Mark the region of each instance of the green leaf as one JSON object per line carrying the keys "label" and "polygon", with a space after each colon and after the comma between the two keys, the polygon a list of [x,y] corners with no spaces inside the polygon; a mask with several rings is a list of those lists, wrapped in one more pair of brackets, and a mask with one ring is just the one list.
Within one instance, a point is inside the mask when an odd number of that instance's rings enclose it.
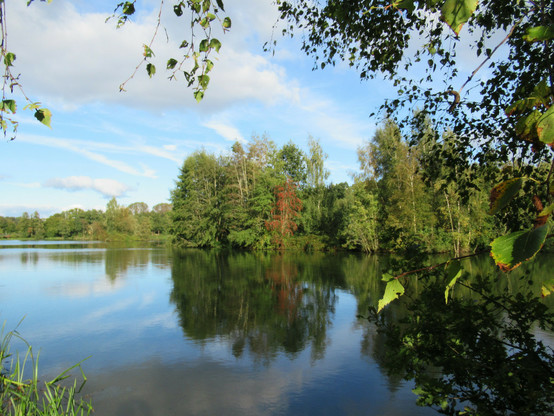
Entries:
{"label": "green leaf", "polygon": [[545,282],[544,282],[541,288],[541,296],[544,297],[549,296],[553,291],[554,293],[554,278],[553,278],[549,280]]}
{"label": "green leaf", "polygon": [[214,64],[211,60],[207,59],[205,62],[206,64],[206,68],[205,73],[209,73],[212,69],[214,65]]}
{"label": "green leaf", "polygon": [[224,29],[230,29],[232,24],[231,19],[229,17],[225,17],[223,21],[222,25]]}
{"label": "green leaf", "polygon": [[51,111],[45,108],[41,108],[36,110],[34,115],[37,120],[43,124],[49,127],[51,127],[51,118],[52,116]]}
{"label": "green leaf", "polygon": [[207,52],[210,46],[210,41],[207,39],[203,39],[200,43],[199,47],[199,51],[202,52]]}
{"label": "green leaf", "polygon": [[551,105],[549,109],[541,116],[537,123],[537,134],[540,141],[547,144],[550,144],[554,143],[554,105]]}
{"label": "green leaf", "polygon": [[26,110],[31,109],[35,109],[40,108],[40,102],[35,102],[27,105],[22,109]]}
{"label": "green leaf", "polygon": [[379,300],[378,305],[378,313],[387,305],[400,296],[404,294],[405,289],[404,288],[399,281],[399,280],[393,277],[388,274],[384,274],[382,280],[387,281],[387,286],[386,284],[385,292],[382,299]]}
{"label": "green leaf", "polygon": [[10,112],[14,114],[15,113],[17,108],[16,101],[12,99],[5,99],[3,100],[2,101],[0,111]]}
{"label": "green leaf", "polygon": [[214,48],[217,51],[215,52],[219,52],[219,51],[221,47],[221,43],[218,39],[214,38],[212,38],[210,42],[210,47]]}
{"label": "green leaf", "polygon": [[538,216],[540,217],[543,216],[551,215],[554,210],[554,203],[552,203],[541,211]]}
{"label": "green leaf", "polygon": [[515,196],[519,191],[523,182],[523,178],[514,178],[505,181],[495,186],[491,191],[489,199],[490,205],[489,214],[494,214],[506,206]]}
{"label": "green leaf", "polygon": [[526,35],[523,36],[523,39],[528,42],[540,42],[550,40],[554,38],[554,24],[549,26],[540,26],[528,28],[526,30]]}
{"label": "green leaf", "polygon": [[515,127],[515,131],[518,136],[524,139],[533,141],[532,140],[536,139],[537,129],[537,123],[542,115],[540,111],[534,110],[528,115],[520,118],[517,123]]}
{"label": "green leaf", "polygon": [[207,29],[209,26],[210,21],[206,17],[202,19],[199,24],[201,24],[199,25],[205,29]]}
{"label": "green leaf", "polygon": [[200,75],[198,78],[199,83],[200,85],[204,90],[207,89],[210,79],[210,77],[206,75]]}
{"label": "green leaf", "polygon": [[129,2],[125,2],[122,8],[123,14],[127,15],[131,15],[135,13],[135,8],[133,3]]}
{"label": "green leaf", "polygon": [[206,16],[206,18],[210,21],[212,21],[216,19],[216,16],[212,13],[208,13]]}
{"label": "green leaf", "polygon": [[193,95],[197,102],[199,102],[203,99],[204,95],[204,92],[201,90],[197,90],[199,91],[195,91]]}
{"label": "green leaf", "polygon": [[548,231],[548,224],[528,231],[520,231],[496,238],[491,244],[491,255],[498,266],[504,271],[510,271],[516,268],[524,261],[532,259],[542,247],[546,238]]}
{"label": "green leaf", "polygon": [[222,0],[216,0],[216,2],[219,8],[223,11],[225,11],[224,8],[224,4]]}
{"label": "green leaf", "polygon": [[457,281],[462,275],[462,270],[461,265],[459,261],[453,261],[448,263],[446,270],[447,275],[447,279],[450,281],[445,290],[445,303],[448,303],[448,299],[450,290],[454,287]]}
{"label": "green leaf", "polygon": [[460,32],[462,27],[469,19],[477,7],[478,0],[446,0],[443,5],[441,11],[441,18],[454,32],[457,36]]}
{"label": "green leaf", "polygon": [[10,52],[7,52],[4,57],[4,63],[6,67],[12,66],[16,58],[16,55]]}
{"label": "green leaf", "polygon": [[397,8],[395,9],[405,10],[411,13],[413,12],[415,8],[414,1],[412,0],[401,0],[394,3],[393,2],[393,7]]}
{"label": "green leaf", "polygon": [[177,4],[176,6],[175,4],[173,9],[175,14],[179,17],[183,15],[182,4]]}
{"label": "green leaf", "polygon": [[156,68],[154,64],[150,63],[149,62],[146,66],[146,70],[148,74],[148,75],[151,79],[152,77],[156,72]]}
{"label": "green leaf", "polygon": [[183,40],[180,46],[178,47],[181,48],[187,48],[189,46],[189,42],[187,40]]}
{"label": "green leaf", "polygon": [[170,58],[167,62],[167,69],[169,70],[174,69],[178,62],[176,59],[172,58]]}
{"label": "green leaf", "polygon": [[145,44],[143,45],[144,49],[143,56],[146,58],[150,58],[154,56],[156,56],[155,55],[152,50],[148,45]]}

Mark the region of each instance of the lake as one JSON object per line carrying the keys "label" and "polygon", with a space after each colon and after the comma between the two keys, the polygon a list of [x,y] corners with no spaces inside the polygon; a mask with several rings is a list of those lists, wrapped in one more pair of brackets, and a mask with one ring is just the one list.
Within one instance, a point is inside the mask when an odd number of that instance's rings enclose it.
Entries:
{"label": "lake", "polygon": [[[0,244],[0,322],[6,321],[6,329],[13,329],[24,316],[17,330],[35,349],[40,349],[40,370],[45,376],[54,375],[87,357],[83,367],[88,378],[83,394],[91,398],[97,415],[316,415],[421,415],[436,414],[433,410],[416,406],[411,384],[388,374],[379,363],[385,342],[371,323],[361,317],[381,296],[380,270],[386,262],[385,258],[355,254],[294,254],[173,250],[163,247],[130,247],[91,242],[32,242],[4,241]],[[552,334],[541,334],[544,338],[552,340]]]}

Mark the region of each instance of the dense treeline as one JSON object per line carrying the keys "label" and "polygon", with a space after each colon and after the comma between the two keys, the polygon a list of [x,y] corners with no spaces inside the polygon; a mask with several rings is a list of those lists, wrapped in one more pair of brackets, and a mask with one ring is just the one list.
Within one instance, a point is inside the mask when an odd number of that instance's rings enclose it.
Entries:
{"label": "dense treeline", "polygon": [[[367,252],[408,250],[416,247],[431,252],[451,252],[457,254],[485,249],[493,238],[505,232],[510,223],[519,224],[523,219],[487,215],[489,192],[502,173],[514,166],[482,166],[470,162],[462,172],[459,163],[447,164],[444,160],[469,159],[470,155],[460,152],[453,133],[436,134],[424,116],[415,116],[410,137],[403,137],[399,127],[387,119],[371,139],[358,148],[359,172],[353,176],[353,183],[326,184],[329,172],[325,167],[326,155],[317,140],[309,137],[307,154],[291,141],[280,148],[267,137],[253,137],[247,145],[236,142],[227,155],[217,155],[200,150],[190,155],[184,162],[171,197],[172,204],[161,203],[151,209],[143,201],[120,207],[115,198],[108,202],[106,211],[73,209],[41,219],[38,213],[24,213],[18,218],[0,216],[0,235],[11,238],[29,238],[117,240],[126,239],[146,240],[170,234],[176,244],[189,247],[229,247],[251,249],[287,249],[308,250],[347,249]],[[461,184],[473,183],[473,187],[462,186]]]}
{"label": "dense treeline", "polygon": [[[195,152],[185,160],[172,195],[173,210],[171,232],[177,244],[193,247],[214,247],[227,246],[252,249],[318,249],[345,248],[368,252],[406,250],[417,244],[429,251],[462,253],[483,248],[501,231],[499,217],[487,216],[489,191],[500,173],[500,167],[487,166],[487,170],[469,162],[467,171],[456,171],[458,164],[447,165],[441,161],[470,156],[457,153],[454,135],[448,132],[440,136],[432,129],[424,116],[414,117],[413,133],[406,139],[396,124],[388,120],[378,129],[373,138],[358,149],[360,173],[354,176],[354,183],[325,184],[329,174],[325,166],[326,155],[317,140],[309,138],[307,154],[291,141],[279,149],[268,137],[255,137],[245,146],[235,142],[229,155],[217,156],[202,150]],[[477,185],[469,190],[457,185],[457,178],[470,176]]]}
{"label": "dense treeline", "polygon": [[148,240],[168,234],[170,222],[171,205],[166,203],[157,204],[150,211],[147,204],[143,202],[133,203],[127,207],[119,205],[114,197],[108,203],[105,212],[98,210],[84,210],[76,208],[51,215],[45,219],[41,219],[37,211],[30,215],[26,211],[19,217],[0,217],[0,236],[7,238],[41,239],[45,238],[54,239],[117,240],[127,239]]}

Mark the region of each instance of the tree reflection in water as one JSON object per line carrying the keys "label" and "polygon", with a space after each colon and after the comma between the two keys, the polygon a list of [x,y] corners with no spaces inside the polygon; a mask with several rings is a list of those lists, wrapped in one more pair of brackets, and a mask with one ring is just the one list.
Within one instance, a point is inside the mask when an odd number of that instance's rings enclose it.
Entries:
{"label": "tree reflection in water", "polygon": [[175,251],[172,272],[174,286],[170,299],[177,307],[181,325],[186,336],[201,342],[217,337],[226,340],[231,346],[234,355],[238,358],[248,351],[256,361],[269,364],[281,350],[292,357],[310,346],[312,361],[323,357],[327,338],[326,331],[330,324],[336,300],[335,287],[331,281],[313,280],[309,276],[322,275],[317,269],[326,266],[319,261],[307,262],[297,262],[294,256],[276,254],[222,253],[213,251],[187,250]]}
{"label": "tree reflection in water", "polygon": [[414,380],[416,384],[415,392],[419,395],[418,404],[434,407],[441,413],[452,415],[466,414],[475,415],[544,415],[551,414],[554,403],[554,362],[553,345],[539,338],[537,328],[545,329],[551,333],[554,328],[554,317],[551,298],[543,299],[539,297],[542,278],[551,274],[552,266],[550,259],[536,262],[508,277],[497,273],[488,259],[482,258],[466,264],[466,271],[456,286],[456,293],[446,304],[444,287],[449,283],[444,273],[438,270],[421,277],[416,288],[412,285],[410,293],[384,313],[376,314],[374,308],[370,312],[370,319],[386,337],[386,345],[374,343],[373,354],[391,376]]}

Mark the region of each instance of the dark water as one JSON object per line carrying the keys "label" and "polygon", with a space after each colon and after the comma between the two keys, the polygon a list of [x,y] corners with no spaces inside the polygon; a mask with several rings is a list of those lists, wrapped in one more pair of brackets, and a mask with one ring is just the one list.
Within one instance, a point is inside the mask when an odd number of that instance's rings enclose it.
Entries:
{"label": "dark water", "polygon": [[[83,366],[88,377],[85,392],[92,400],[97,415],[316,415],[415,415],[436,414],[431,409],[416,407],[413,386],[387,373],[380,364],[385,342],[366,319],[356,317],[377,302],[382,291],[380,272],[386,259],[352,254],[289,254],[237,252],[223,253],[196,250],[174,251],[161,247],[120,247],[94,243],[72,243],[67,244],[0,242],[0,318],[10,330],[25,316],[17,330],[36,348],[40,348],[40,370],[52,376],[88,356]],[[536,265],[552,271],[552,261],[548,257],[545,264]],[[489,267],[485,259],[474,267]]]}

